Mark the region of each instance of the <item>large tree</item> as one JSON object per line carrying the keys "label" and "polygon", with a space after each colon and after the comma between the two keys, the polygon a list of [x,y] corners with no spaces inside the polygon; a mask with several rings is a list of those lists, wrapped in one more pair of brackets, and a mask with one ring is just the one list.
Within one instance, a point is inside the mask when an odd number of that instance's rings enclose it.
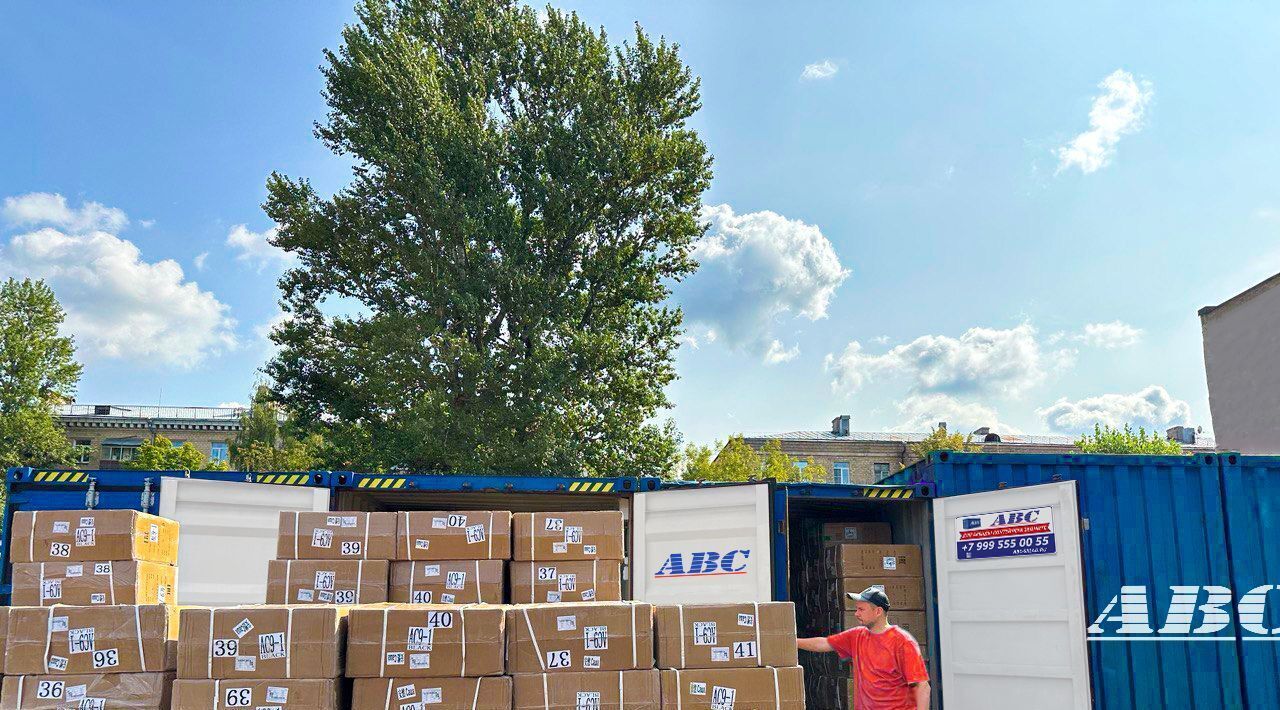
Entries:
{"label": "large tree", "polygon": [[575,16],[548,9],[544,16],[512,0],[365,0],[323,69],[330,114],[315,132],[328,148],[354,162],[353,183],[327,199],[306,181],[273,174],[265,209],[279,226],[274,243],[296,254],[299,264],[280,280],[288,319],[273,335],[281,350],[268,366],[276,398],[305,421],[327,426],[333,439],[363,442],[356,466],[448,471],[655,473],[668,469],[679,453],[672,430],[651,420],[668,402],[662,389],[672,380],[682,313],[666,304],[670,286],[696,269],[690,249],[705,228],[697,217],[711,174],[708,150],[687,122],[700,107],[699,85],[670,42],[651,39],[640,27],[619,47]]}
{"label": "large tree", "polygon": [[43,281],[8,278],[0,287],[0,468],[18,465],[49,466],[71,464],[72,446],[53,418],[53,406],[72,399],[82,371],[74,359],[74,346],[71,338],[58,334],[66,315],[51,290]]}
{"label": "large tree", "polygon": [[[306,471],[317,467],[322,462],[321,455],[326,451],[323,438],[319,434],[301,431],[290,416],[271,400],[269,388],[260,386],[255,389],[250,406],[240,417],[241,428],[230,446],[231,461],[235,469],[241,471]],[[340,461],[334,468],[348,468]]]}

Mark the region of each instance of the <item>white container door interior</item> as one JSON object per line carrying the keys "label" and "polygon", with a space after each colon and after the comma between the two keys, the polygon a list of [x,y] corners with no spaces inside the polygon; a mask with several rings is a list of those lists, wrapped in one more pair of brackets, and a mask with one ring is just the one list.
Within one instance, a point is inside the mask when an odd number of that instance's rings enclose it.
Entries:
{"label": "white container door interior", "polygon": [[635,494],[633,504],[633,594],[635,599],[656,603],[744,602],[771,601],[770,485],[762,483],[659,491]]}
{"label": "white container door interior", "polygon": [[942,663],[941,681],[944,706],[951,709],[1018,710],[1087,710],[1091,705],[1076,490],[1074,481],[935,499],[933,503],[939,634]]}
{"label": "white container door interior", "polygon": [[223,606],[265,603],[268,561],[276,557],[279,511],[328,511],[330,490],[321,488],[177,478],[163,478],[161,483],[159,515],[180,522],[177,597],[180,605]]}

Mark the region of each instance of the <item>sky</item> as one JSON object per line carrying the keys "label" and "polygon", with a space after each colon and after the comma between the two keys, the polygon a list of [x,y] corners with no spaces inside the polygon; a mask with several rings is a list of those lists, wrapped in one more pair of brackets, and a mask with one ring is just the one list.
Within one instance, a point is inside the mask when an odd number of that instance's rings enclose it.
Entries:
{"label": "sky", "polygon": [[[668,412],[689,441],[708,443],[731,434],[825,429],[836,415],[849,414],[854,430],[921,431],[942,420],[958,431],[986,425],[1005,432],[1076,434],[1098,422],[1160,428],[1183,423],[1211,429],[1197,312],[1280,271],[1280,82],[1279,10],[1252,3],[891,3],[627,2],[560,2],[621,42],[636,23],[675,42],[702,83],[703,109],[692,122],[716,159],[702,214],[709,230],[696,249],[702,268],[672,293],[687,321]],[[325,113],[319,64],[353,14],[348,1],[206,4],[13,3],[0,10],[0,276],[44,277],[63,302],[85,371],[76,400],[82,403],[212,405],[246,401],[271,350],[266,335],[278,313],[276,281],[291,258],[268,242],[272,224],[260,208],[271,171],[307,178],[325,195],[348,184],[351,163],[328,152],[311,133]]]}

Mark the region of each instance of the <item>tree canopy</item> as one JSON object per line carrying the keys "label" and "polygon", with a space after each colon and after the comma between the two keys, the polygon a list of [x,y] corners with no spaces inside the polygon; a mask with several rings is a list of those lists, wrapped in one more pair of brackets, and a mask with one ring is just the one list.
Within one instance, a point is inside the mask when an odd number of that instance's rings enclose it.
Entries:
{"label": "tree canopy", "polygon": [[912,454],[916,459],[923,459],[932,451],[952,451],[965,452],[980,451],[982,446],[973,442],[971,434],[951,433],[944,427],[935,427],[925,439],[913,444],[909,447]]}
{"label": "tree canopy", "polygon": [[241,429],[229,446],[232,464],[236,470],[260,472],[265,471],[308,471],[320,466],[325,447],[324,439],[320,434],[301,431],[290,416],[271,400],[271,394],[268,388],[261,386],[255,390],[249,407],[240,417]]}
{"label": "tree canopy", "polygon": [[1177,442],[1168,440],[1154,433],[1148,434],[1142,426],[1135,433],[1128,423],[1121,430],[1107,425],[1095,424],[1093,434],[1084,433],[1075,443],[1082,453],[1120,454],[1182,455],[1184,451]]}
{"label": "tree canopy", "polygon": [[424,471],[563,472],[656,474],[669,469],[679,453],[673,428],[651,421],[669,403],[663,388],[675,378],[673,359],[683,315],[668,303],[670,285],[695,270],[691,249],[706,227],[698,220],[702,193],[709,186],[711,158],[688,121],[700,107],[699,84],[672,45],[637,28],[621,46],[574,15],[549,8],[545,16],[514,0],[365,0],[323,68],[329,113],[315,132],[329,149],[354,161],[353,182],[330,198],[320,195],[306,180],[272,174],[265,210],[279,226],[274,243],[298,256],[297,265],[280,280],[287,319],[272,335],[281,348],[267,368],[276,400],[353,453],[352,465],[373,469],[400,467]]}
{"label": "tree canopy", "polygon": [[133,459],[126,463],[127,468],[138,470],[221,470],[226,468],[225,463],[208,460],[191,442],[184,442],[179,446],[175,446],[171,440],[161,435],[157,435],[151,439],[144,441],[138,449]]}
{"label": "tree canopy", "polygon": [[741,481],[770,478],[780,481],[810,481],[821,482],[827,480],[826,472],[810,458],[802,459],[790,456],[783,451],[779,440],[767,440],[758,452],[746,443],[741,435],[731,436],[723,446],[718,442],[712,446],[688,445],[685,450],[685,466],[682,477],[686,480],[713,481]]}

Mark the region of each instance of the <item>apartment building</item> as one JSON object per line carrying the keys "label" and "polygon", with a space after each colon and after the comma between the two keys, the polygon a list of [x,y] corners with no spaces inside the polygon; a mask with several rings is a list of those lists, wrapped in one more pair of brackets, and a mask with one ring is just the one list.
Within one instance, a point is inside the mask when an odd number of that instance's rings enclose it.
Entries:
{"label": "apartment building", "polygon": [[180,407],[141,405],[92,405],[72,404],[59,407],[54,416],[72,444],[78,447],[77,465],[87,468],[104,469],[120,468],[134,457],[142,442],[162,435],[178,446],[188,442],[209,458],[219,462],[229,460],[229,443],[241,429],[240,420],[243,409],[222,407]]}

